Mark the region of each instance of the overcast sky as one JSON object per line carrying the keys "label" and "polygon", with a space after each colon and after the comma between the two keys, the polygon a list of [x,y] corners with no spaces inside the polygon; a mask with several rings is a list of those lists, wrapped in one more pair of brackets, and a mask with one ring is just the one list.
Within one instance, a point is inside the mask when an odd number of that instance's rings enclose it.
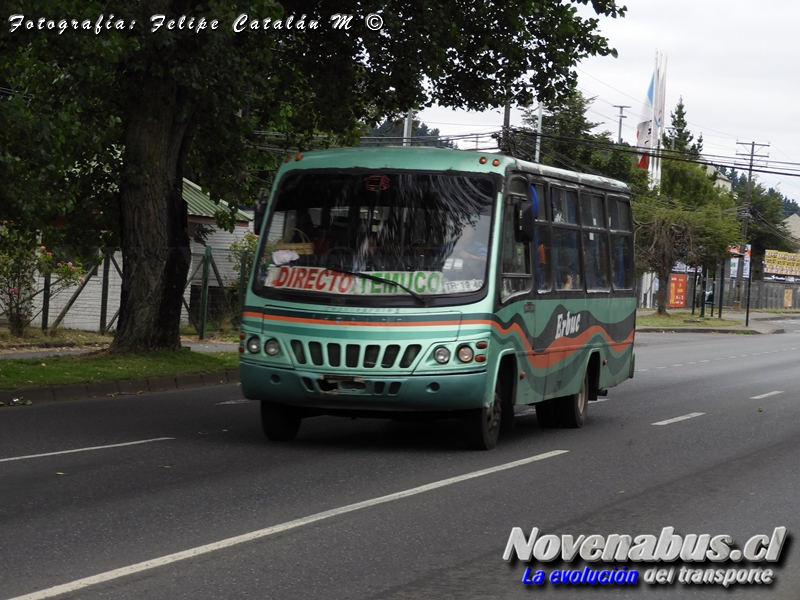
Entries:
{"label": "overcast sky", "polygon": [[[792,170],[800,174],[800,26],[800,1],[796,0],[617,0],[629,8],[624,19],[603,19],[600,24],[601,32],[618,51],[619,57],[598,57],[585,60],[578,65],[579,87],[586,96],[596,98],[588,115],[590,120],[603,123],[600,129],[609,131],[617,138],[620,110],[613,105],[625,105],[622,135],[624,141],[635,145],[635,133],[658,51],[667,58],[666,97],[665,110],[669,127],[669,116],[682,96],[690,131],[697,137],[702,134],[705,154],[735,158],[738,153],[749,152],[751,142],[756,142],[756,153],[765,156],[755,164],[776,171]],[[438,108],[421,111],[418,118],[446,135],[496,131],[502,124],[503,110],[477,114]],[[776,187],[786,196],[800,202],[800,176],[758,174],[756,180],[768,187]],[[512,125],[521,125],[521,110],[513,110]],[[460,142],[459,147],[468,149],[471,145]]]}

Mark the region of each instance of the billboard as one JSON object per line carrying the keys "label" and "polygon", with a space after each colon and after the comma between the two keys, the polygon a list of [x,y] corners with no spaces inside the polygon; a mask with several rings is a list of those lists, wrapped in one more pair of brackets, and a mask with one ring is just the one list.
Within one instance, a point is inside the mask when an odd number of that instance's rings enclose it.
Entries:
{"label": "billboard", "polygon": [[773,275],[800,276],[800,254],[796,254],[773,250],[766,250],[764,260],[764,275]]}
{"label": "billboard", "polygon": [[671,274],[669,283],[668,306],[670,308],[685,308],[686,302],[687,276],[682,274]]}
{"label": "billboard", "polygon": [[[744,258],[743,279],[749,279],[751,252],[751,247],[749,244],[745,246]],[[739,256],[732,256],[730,260],[730,279],[736,279],[738,275]],[[740,246],[729,246],[728,250],[730,253],[738,255],[740,251]]]}

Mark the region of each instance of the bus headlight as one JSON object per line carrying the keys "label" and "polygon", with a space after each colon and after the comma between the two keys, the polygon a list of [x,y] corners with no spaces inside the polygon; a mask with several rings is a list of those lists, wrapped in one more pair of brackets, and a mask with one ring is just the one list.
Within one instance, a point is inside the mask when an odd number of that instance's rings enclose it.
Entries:
{"label": "bus headlight", "polygon": [[464,346],[459,347],[457,354],[458,358],[461,362],[467,363],[473,361],[474,353],[471,347],[467,345],[462,345]]}
{"label": "bus headlight", "polygon": [[281,348],[279,342],[273,338],[266,341],[264,347],[265,352],[270,356],[274,356],[278,354]]}
{"label": "bus headlight", "polygon": [[450,352],[447,348],[443,346],[438,346],[434,351],[434,358],[438,363],[442,364],[446,364],[450,359]]}
{"label": "bus headlight", "polygon": [[258,337],[254,336],[248,339],[246,346],[250,353],[259,353],[260,349],[260,341]]}

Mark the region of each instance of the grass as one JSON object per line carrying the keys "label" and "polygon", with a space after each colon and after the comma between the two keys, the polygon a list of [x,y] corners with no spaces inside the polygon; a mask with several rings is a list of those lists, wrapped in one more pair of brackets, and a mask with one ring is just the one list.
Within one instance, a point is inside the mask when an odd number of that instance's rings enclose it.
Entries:
{"label": "grass", "polygon": [[712,327],[716,328],[721,327],[727,327],[739,324],[739,321],[735,320],[720,319],[716,317],[707,317],[700,319],[698,310],[694,316],[690,311],[671,311],[667,316],[663,316],[656,313],[644,315],[637,315],[636,322],[637,326],[659,327]]}
{"label": "grass", "polygon": [[12,337],[8,330],[0,330],[0,350],[26,350],[40,348],[82,347],[97,348],[105,348],[111,343],[113,336],[78,330],[59,329],[54,332],[44,332],[40,329],[30,327],[26,329],[24,336],[20,337]]}
{"label": "grass", "polygon": [[[33,351],[37,349],[62,348],[78,348],[101,349],[107,348],[113,340],[113,333],[104,335],[94,332],[80,330],[62,329],[45,332],[38,328],[28,327],[23,337],[12,337],[7,329],[0,329],[0,351]],[[210,323],[205,336],[204,342],[216,342],[239,343],[239,333],[237,329],[228,327],[223,330],[214,330]],[[181,341],[199,341],[198,335],[194,328],[189,326],[180,326]]]}
{"label": "grass", "polygon": [[57,385],[82,384],[121,379],[133,379],[150,377],[183,375],[214,371],[238,369],[239,355],[233,352],[201,353],[185,350],[177,352],[163,351],[145,354],[110,355],[103,351],[83,355],[63,356],[52,356],[36,359],[0,359],[0,389],[11,389]]}

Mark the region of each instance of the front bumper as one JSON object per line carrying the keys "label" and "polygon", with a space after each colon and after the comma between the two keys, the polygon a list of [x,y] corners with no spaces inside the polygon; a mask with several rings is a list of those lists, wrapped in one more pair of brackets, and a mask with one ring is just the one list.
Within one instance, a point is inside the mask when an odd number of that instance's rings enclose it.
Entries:
{"label": "front bumper", "polygon": [[384,376],[367,375],[361,376],[326,375],[317,371],[278,368],[242,360],[240,365],[242,389],[246,398],[254,400],[268,400],[288,405],[326,410],[358,410],[416,412],[423,411],[453,411],[479,408],[488,405],[486,371],[453,374],[449,373],[420,375]]}

